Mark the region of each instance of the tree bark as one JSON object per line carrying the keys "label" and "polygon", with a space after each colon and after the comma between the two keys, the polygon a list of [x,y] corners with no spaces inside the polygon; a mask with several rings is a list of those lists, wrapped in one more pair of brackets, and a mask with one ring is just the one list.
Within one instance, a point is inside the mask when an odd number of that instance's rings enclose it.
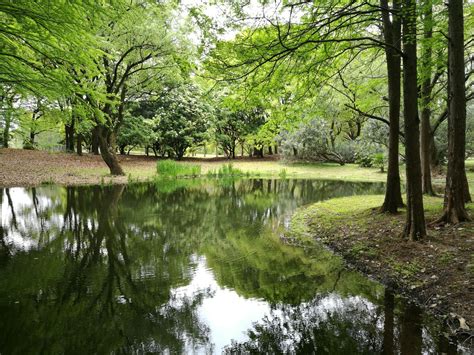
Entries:
{"label": "tree bark", "polygon": [[74,151],[74,121],[71,122],[65,125],[65,142],[66,152],[71,153],[75,152]]}
{"label": "tree bark", "polygon": [[457,223],[470,220],[465,207],[466,193],[468,193],[468,185],[465,173],[466,111],[466,106],[464,72],[464,33],[463,2],[459,0],[450,0],[448,6],[448,97],[449,101],[448,124],[448,167],[446,180],[445,197],[445,205],[442,217],[437,222],[457,224]]}
{"label": "tree bark", "polygon": [[99,155],[99,127],[97,126],[93,128],[91,134],[91,150],[94,155]]}
{"label": "tree bark", "polygon": [[100,150],[101,155],[104,161],[109,168],[111,175],[125,175],[123,170],[119,163],[116,155],[114,149],[114,142],[113,137],[109,137],[113,133],[109,133],[107,129],[103,127],[101,127],[98,134]]}
{"label": "tree bark", "polygon": [[420,140],[417,96],[418,92],[417,87],[417,67],[416,14],[416,0],[403,0],[403,45],[404,49],[403,64],[403,88],[404,118],[406,157],[407,199],[407,207],[406,222],[403,236],[412,240],[418,240],[423,239],[426,235],[426,230],[423,203],[420,150]]}
{"label": "tree bark", "polygon": [[424,7],[423,29],[424,31],[424,40],[422,48],[422,71],[421,75],[423,79],[421,86],[421,153],[422,175],[422,185],[424,194],[435,195],[432,185],[431,174],[431,161],[430,163],[431,153],[430,145],[431,141],[431,128],[430,121],[431,113],[430,106],[432,90],[431,80],[432,70],[432,47],[431,40],[433,36],[432,25],[433,21],[431,0],[425,0]]}
{"label": "tree bark", "polygon": [[82,136],[81,134],[77,134],[76,137],[76,149],[77,155],[82,156]]}
{"label": "tree bark", "polygon": [[10,130],[11,120],[12,114],[11,107],[7,107],[6,111],[5,112],[5,125],[3,131],[3,146],[4,148],[8,148],[9,146]]}
{"label": "tree bark", "polygon": [[384,38],[387,43],[391,44],[391,47],[385,47],[388,82],[389,112],[389,135],[388,158],[387,181],[384,201],[380,212],[397,213],[399,207],[403,207],[403,202],[401,194],[399,164],[399,134],[401,82],[401,63],[400,54],[395,48],[401,49],[401,25],[400,16],[396,15],[400,10],[398,1],[394,1],[392,18],[394,19],[390,21],[390,14],[387,0],[380,0],[384,31]]}

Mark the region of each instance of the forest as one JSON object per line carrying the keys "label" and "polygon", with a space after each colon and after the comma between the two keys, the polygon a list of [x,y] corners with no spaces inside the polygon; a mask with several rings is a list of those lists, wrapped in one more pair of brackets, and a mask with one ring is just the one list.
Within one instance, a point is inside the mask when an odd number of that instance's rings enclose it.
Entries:
{"label": "forest", "polygon": [[[33,242],[40,258],[61,259],[64,252],[64,277],[73,277],[78,299],[87,293],[76,273],[103,275],[92,265],[107,267],[104,255],[109,256],[110,274],[98,296],[126,293],[120,284],[129,282],[134,292],[148,284],[132,285],[132,268],[140,281],[154,255],[165,263],[165,239],[174,234],[173,247],[184,250],[174,285],[167,285],[160,297],[168,302],[167,311],[182,317],[187,307],[195,307],[210,295],[202,293],[194,303],[175,311],[171,294],[194,278],[178,274],[187,267],[196,268],[198,255],[206,259],[217,283],[248,299],[260,298],[284,308],[292,302],[280,299],[289,289],[270,295],[275,279],[250,280],[236,272],[231,261],[237,249],[258,271],[276,257],[261,252],[259,260],[253,253],[266,248],[248,241],[249,235],[282,235],[281,242],[297,248],[315,242],[325,244],[354,263],[355,267],[385,283],[384,268],[388,268],[394,291],[408,295],[456,324],[453,329],[464,346],[474,346],[474,335],[468,323],[474,320],[474,243],[472,192],[474,181],[474,2],[467,0],[85,0],[0,0],[0,203],[3,207],[0,228],[0,273],[7,281],[15,277],[14,264],[22,271]],[[264,322],[251,331],[248,340],[226,344],[228,352],[304,352],[305,347],[290,348],[281,337],[286,331]],[[156,313],[154,321],[183,329],[184,338],[172,340],[177,352],[189,352],[189,338],[203,343],[202,324]],[[317,303],[312,295],[335,292],[338,279],[332,265],[305,276],[303,283],[316,282],[304,300]],[[143,257],[139,231],[161,241]],[[385,339],[372,349],[365,338],[356,342],[360,352],[381,351],[388,346]],[[158,209],[178,223],[171,227],[158,216],[152,223],[146,213],[159,215]],[[1,292],[0,308],[14,316],[6,290]],[[183,220],[196,227],[203,240],[192,240]],[[283,232],[283,212],[293,214],[290,231]],[[320,280],[328,275],[337,280],[332,291]],[[16,347],[0,336],[0,353]],[[130,275],[114,280],[114,268],[127,270]],[[30,212],[22,211],[21,200],[31,196]],[[376,305],[378,295],[356,290]],[[136,352],[140,345],[121,345],[119,349]],[[152,353],[174,348],[147,345]],[[249,228],[258,221],[272,232]],[[37,218],[38,226],[26,228],[22,223]],[[156,307],[148,293],[143,308]],[[296,321],[293,325],[307,336],[308,329]],[[62,225],[52,217],[64,209]],[[213,201],[201,207],[200,193]],[[419,338],[419,350],[433,349]],[[203,218],[209,214],[222,215],[221,220]],[[111,338],[106,352],[117,351]],[[235,231],[231,221],[245,220]],[[312,265],[303,255],[297,263]],[[282,264],[280,275],[292,274]],[[62,185],[98,185],[76,188]],[[276,242],[269,250],[284,248]],[[337,350],[337,343],[329,342],[330,349]],[[128,256],[126,248],[134,250],[135,256]],[[121,224],[112,221],[122,214]],[[234,272],[242,279],[229,279]],[[76,210],[79,222],[70,215]],[[15,249],[20,238],[25,244]],[[14,290],[22,298],[26,292]]]}

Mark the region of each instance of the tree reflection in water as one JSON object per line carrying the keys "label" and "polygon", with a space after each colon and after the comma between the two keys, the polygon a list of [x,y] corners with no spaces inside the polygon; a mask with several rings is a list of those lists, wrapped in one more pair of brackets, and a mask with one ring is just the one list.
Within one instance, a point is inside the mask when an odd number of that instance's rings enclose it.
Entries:
{"label": "tree reflection in water", "polygon": [[[297,206],[336,196],[382,192],[382,184],[350,183],[328,181],[255,179],[238,181],[224,180],[212,182],[174,180],[124,186],[59,188],[51,186],[34,189],[1,189],[2,215],[0,239],[0,353],[65,353],[204,352],[221,352],[213,344],[227,344],[227,352],[313,353],[393,353],[446,348],[446,344],[434,341],[437,329],[428,326],[424,316],[395,299],[380,286],[357,273],[345,269],[341,260],[318,245],[310,250],[283,245],[277,236]],[[232,326],[223,339],[217,339],[205,310],[217,310],[217,298],[224,302],[240,299],[239,305],[250,308],[235,311],[248,315],[245,324],[232,324],[223,311],[220,317]],[[231,339],[248,330],[248,340],[231,343]],[[263,314],[251,314],[252,305],[258,305]],[[202,269],[210,281],[210,285],[202,285]]]}

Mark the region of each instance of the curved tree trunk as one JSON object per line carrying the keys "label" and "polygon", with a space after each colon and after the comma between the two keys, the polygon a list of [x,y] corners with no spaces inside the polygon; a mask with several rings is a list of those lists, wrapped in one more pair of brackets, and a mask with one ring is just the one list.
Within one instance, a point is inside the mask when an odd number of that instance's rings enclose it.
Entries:
{"label": "curved tree trunk", "polygon": [[404,0],[403,5],[403,45],[404,49],[403,64],[403,89],[404,111],[404,122],[406,146],[406,167],[407,189],[407,208],[406,223],[403,236],[412,240],[416,240],[423,239],[426,235],[426,229],[423,204],[422,184],[420,150],[420,142],[419,125],[417,95],[417,52],[416,29],[416,0]]}
{"label": "curved tree trunk", "polygon": [[125,175],[124,171],[120,165],[116,155],[113,147],[114,145],[113,139],[108,135],[110,134],[105,128],[101,128],[98,135],[101,156],[109,168],[111,175]]}
{"label": "curved tree trunk", "polygon": [[[386,188],[384,201],[380,212],[397,213],[398,207],[403,207],[403,202],[401,194],[399,166],[399,131],[400,109],[400,93],[401,95],[400,82],[401,70],[400,55],[393,47],[386,47],[385,50],[387,66],[389,107],[389,118],[390,122],[389,131],[388,164]],[[382,11],[384,30],[384,37],[386,42],[399,49],[400,49],[400,36],[401,26],[399,16],[393,15],[393,19],[391,22],[387,0],[380,0]],[[398,2],[394,1],[394,10],[399,11]]]}

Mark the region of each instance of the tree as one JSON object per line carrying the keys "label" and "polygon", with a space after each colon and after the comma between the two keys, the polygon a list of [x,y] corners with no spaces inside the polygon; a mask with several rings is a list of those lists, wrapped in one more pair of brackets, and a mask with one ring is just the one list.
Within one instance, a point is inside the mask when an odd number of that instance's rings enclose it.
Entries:
{"label": "tree", "polygon": [[189,147],[197,145],[203,142],[208,135],[207,132],[210,126],[212,114],[212,109],[206,102],[196,87],[188,85],[165,90],[161,94],[154,104],[156,109],[153,125],[153,129],[157,136],[156,147],[160,150],[162,154],[181,159]]}
{"label": "tree", "polygon": [[404,229],[403,236],[412,240],[418,240],[423,239],[426,235],[426,228],[424,214],[421,173],[419,121],[418,115],[417,84],[417,59],[416,0],[403,0],[402,8],[403,42],[403,89],[404,121],[406,153],[407,203],[406,223]]}
{"label": "tree", "polygon": [[332,131],[325,120],[319,119],[313,119],[305,123],[300,124],[298,128],[291,132],[283,132],[280,136],[280,146],[282,154],[288,158],[293,158],[309,161],[336,162],[342,165],[348,162],[353,162],[355,157],[349,142],[339,139],[333,139],[331,135]]}
{"label": "tree", "polygon": [[400,186],[399,161],[399,133],[400,99],[400,82],[401,72],[400,63],[401,31],[400,0],[393,0],[393,4],[392,9],[389,8],[387,0],[380,0],[382,12],[383,33],[385,42],[389,44],[384,47],[385,51],[388,83],[389,119],[389,135],[388,158],[387,183],[384,201],[381,210],[383,212],[396,213],[399,207],[403,205]]}
{"label": "tree", "polygon": [[456,224],[470,219],[465,208],[465,193],[468,188],[465,172],[466,116],[466,107],[464,73],[464,29],[463,6],[462,1],[450,0],[448,4],[448,25],[449,29],[448,50],[448,54],[449,58],[448,63],[448,93],[449,103],[448,126],[448,167],[446,180],[445,197],[445,205],[443,215],[437,222],[451,223]]}
{"label": "tree", "polygon": [[148,146],[152,140],[152,136],[153,134],[150,122],[144,120],[144,118],[140,116],[136,117],[126,113],[124,119],[121,129],[119,131],[117,138],[117,144],[119,148],[120,154],[125,154],[127,151],[127,154],[134,148],[138,146]]}
{"label": "tree", "polygon": [[10,87],[3,87],[1,92],[0,99],[0,127],[2,128],[2,132],[0,138],[1,145],[5,148],[9,147],[10,134],[10,130],[12,126],[14,115],[14,110],[13,105],[16,96],[16,92]]}

